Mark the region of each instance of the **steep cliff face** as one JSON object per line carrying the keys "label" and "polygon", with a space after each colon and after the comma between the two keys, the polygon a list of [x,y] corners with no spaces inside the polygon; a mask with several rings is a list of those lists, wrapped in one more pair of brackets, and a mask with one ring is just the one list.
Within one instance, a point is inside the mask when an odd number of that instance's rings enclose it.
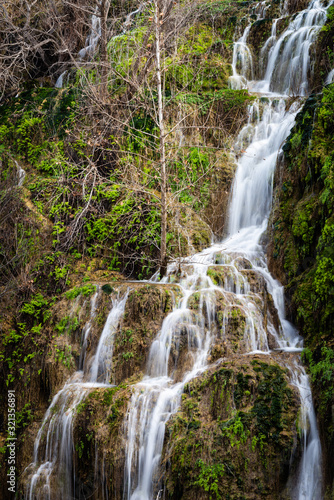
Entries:
{"label": "steep cliff face", "polygon": [[334,361],[333,338],[333,273],[332,236],[333,200],[332,171],[333,165],[332,154],[334,145],[332,133],[334,92],[333,85],[329,85],[321,94],[311,96],[306,102],[296,119],[296,124],[284,147],[284,154],[276,174],[276,192],[271,221],[269,252],[270,267],[279,279],[285,284],[288,301],[289,316],[294,319],[305,339],[306,348],[304,358],[310,369],[325,455],[324,467],[329,491],[332,487],[333,475],[330,459],[333,453],[333,393]]}

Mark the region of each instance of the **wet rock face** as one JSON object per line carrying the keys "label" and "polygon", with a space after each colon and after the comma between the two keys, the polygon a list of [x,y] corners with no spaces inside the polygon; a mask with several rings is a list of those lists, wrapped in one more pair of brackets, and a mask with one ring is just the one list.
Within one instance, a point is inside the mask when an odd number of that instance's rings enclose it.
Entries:
{"label": "wet rock face", "polygon": [[[295,394],[288,386],[286,373],[267,357],[246,356],[237,353],[248,351],[246,331],[248,312],[244,309],[246,298],[218,287],[211,297],[203,298],[203,289],[207,284],[203,278],[198,278],[193,292],[187,301],[188,309],[182,322],[182,314],[174,333],[169,355],[168,372],[175,382],[181,381],[186,373],[192,369],[196,352],[196,329],[200,324],[210,331],[214,339],[208,357],[211,368],[186,386],[179,412],[174,415],[168,424],[162,461],[164,481],[170,498],[190,498],[190,490],[201,498],[206,498],[206,482],[210,485],[216,482],[209,474],[217,475],[218,492],[227,485],[232,494],[249,486],[242,477],[242,470],[251,470],[253,476],[259,477],[250,488],[254,491],[277,492],[286,479],[290,454],[297,439],[292,430],[298,404]],[[77,406],[73,420],[73,465],[75,472],[74,498],[89,497],[100,500],[107,491],[110,498],[123,499],[125,451],[128,444],[125,429],[132,390],[147,365],[150,348],[165,319],[182,297],[181,286],[171,284],[122,283],[113,285],[111,290],[105,286],[98,296],[91,334],[90,357],[96,349],[96,344],[110,307],[110,296],[122,295],[130,288],[124,311],[124,315],[114,336],[113,377],[117,387],[92,389]],[[248,283],[248,299],[270,315],[270,298],[263,277],[255,272],[247,259],[239,258],[233,265],[233,276]],[[222,285],[231,278],[231,264],[210,266],[207,275],[214,284]],[[85,304],[81,298],[73,309],[79,317],[88,318]],[[194,272],[193,266],[185,266],[178,274],[181,281]],[[270,486],[266,485],[267,473],[274,466],[278,471]],[[185,462],[195,475],[188,476],[179,460],[189,452]],[[182,481],[175,477],[175,469],[180,469]],[[51,483],[52,492],[57,492],[58,485]],[[208,458],[215,448],[215,459]],[[227,288],[236,287],[230,280]],[[278,412],[279,420],[275,420],[274,411]],[[187,442],[186,451],[180,448]],[[277,383],[273,390],[273,382],[275,377]],[[269,449],[271,459],[267,459]]]}
{"label": "wet rock face", "polygon": [[115,337],[113,359],[114,380],[117,385],[127,378],[135,374],[137,375],[145,369],[149,352],[150,346],[160,329],[164,318],[171,311],[176,300],[180,295],[180,290],[178,286],[164,286],[147,284],[143,284],[133,289],[129,294],[125,309],[124,318],[118,331]]}
{"label": "wet rock face", "polygon": [[78,408],[73,431],[75,445],[74,456],[74,467],[76,472],[75,499],[90,498],[97,500],[109,498],[121,499],[124,486],[125,439],[122,427],[132,390],[124,384],[117,387],[93,390]]}
{"label": "wet rock face", "polygon": [[[256,272],[248,258],[231,256],[226,263],[222,252],[209,268],[205,279],[194,280],[186,317],[174,328],[167,366],[168,374],[176,384],[193,368],[197,345],[196,328],[201,327],[205,336],[209,331],[213,338],[207,357],[210,368],[198,374],[184,387],[181,406],[168,422],[161,467],[152,479],[156,485],[155,499],[161,488],[168,499],[247,498],[286,498],[284,487],[299,459],[298,418],[299,401],[295,388],[289,386],[285,359],[279,355],[264,356],[244,353],[254,352],[251,342],[252,329],[266,340],[256,343],[257,348],[276,348],[277,344],[273,331],[279,332],[280,322],[263,276]],[[127,440],[124,427],[129,417],[127,412],[135,383],[139,381],[148,362],[150,347],[180,295],[179,286],[138,283],[124,283],[120,286],[103,284],[105,294],[99,297],[90,335],[87,340],[87,364],[93,359],[110,306],[110,299],[130,288],[123,318],[113,336],[112,379],[118,386],[91,389],[75,410],[73,429],[74,445],[71,455],[76,473],[72,497],[79,499],[124,498],[124,475]],[[53,394],[80,364],[81,330],[88,314],[88,301],[82,296],[72,311],[68,300],[55,306],[52,328],[58,330],[56,341],[50,341],[50,360],[43,363],[46,388],[42,405],[36,396],[34,403],[44,409],[48,396]],[[270,33],[273,18],[278,16],[279,1],[267,2],[267,18],[255,21],[250,31],[249,42],[255,52],[254,61]],[[200,250],[211,242],[209,227],[196,217],[191,219],[182,235],[188,246]],[[227,196],[224,196],[216,214],[208,209],[207,216],[215,232],[220,234],[226,211]],[[229,160],[215,180],[216,192],[211,201],[219,199],[219,187],[228,188],[234,172]],[[22,467],[31,460],[33,443],[38,427],[34,422],[27,430],[27,439],[22,449]],[[187,279],[187,269],[183,268],[174,273],[173,280]],[[210,300],[203,300],[203,289],[207,288],[209,281],[216,286],[210,289]],[[60,496],[56,480],[51,480],[52,497]],[[290,13],[305,4],[290,0]],[[277,24],[278,32],[285,30],[287,18]],[[149,412],[153,411],[158,396],[150,400]],[[56,469],[58,480],[63,481],[63,468]],[[136,466],[132,464],[131,475],[137,476]],[[188,265],[188,275],[195,272]]]}
{"label": "wet rock face", "polygon": [[264,356],[253,357],[235,356],[228,359],[224,358],[208,371],[185,386],[181,407],[168,423],[168,429],[166,433],[161,473],[166,475],[166,493],[169,498],[176,500],[196,498],[200,499],[215,498],[285,498],[284,491],[287,478],[296,465],[299,457],[295,454],[298,438],[295,423],[298,414],[299,400],[296,389],[289,386],[286,371]]}
{"label": "wet rock face", "polygon": [[[284,157],[275,176],[275,184],[276,194],[269,225],[270,233],[270,243],[268,247],[268,262],[270,270],[285,286],[289,317],[294,318],[305,341],[304,345],[307,349],[307,358],[322,444],[323,458],[323,479],[330,496],[334,490],[334,480],[332,457],[334,452],[333,413],[334,394],[332,389],[333,371],[333,304],[332,296],[333,282],[329,271],[333,266],[332,250],[333,246],[332,225],[333,190],[328,188],[333,172],[332,154],[334,145],[332,132],[333,124],[333,85],[329,85],[321,94],[310,96],[297,116],[295,124],[284,148]],[[323,53],[333,31],[333,21],[329,21],[327,30],[320,32],[319,41]],[[327,374],[328,379],[318,373]],[[321,367],[327,367],[323,372]],[[317,73],[320,78],[320,69]]]}
{"label": "wet rock face", "polygon": [[[121,500],[125,486],[124,479],[125,450],[128,444],[125,429],[134,384],[140,380],[147,364],[151,345],[169,314],[182,299],[182,282],[194,275],[194,288],[188,300],[184,316],[180,315],[174,331],[168,359],[168,374],[177,383],[193,368],[198,339],[196,331],[199,327],[210,332],[213,338],[207,361],[212,367],[185,387],[181,408],[168,423],[162,460],[164,481],[170,498],[190,498],[191,491],[201,498],[218,490],[228,488],[232,495],[250,488],[256,499],[263,493],[275,495],[282,486],[289,471],[289,456],[298,442],[293,430],[298,404],[294,391],[288,387],[286,373],[268,357],[237,354],[249,352],[249,315],[251,310],[258,329],[269,339],[275,310],[262,275],[255,272],[246,258],[231,258],[228,264],[208,266],[206,275],[196,275],[194,266],[188,264],[170,276],[171,281],[181,279],[181,284],[121,283],[100,286],[96,298],[94,316],[90,311],[93,296],[68,298],[53,311],[64,342],[71,340],[77,351],[83,340],[82,329],[85,322],[91,317],[91,329],[87,341],[87,373],[111,307],[111,299],[124,296],[129,287],[123,318],[113,336],[113,370],[111,380],[116,382],[116,387],[91,388],[77,406],[73,418],[73,467],[75,471],[74,498],[89,497],[100,500],[104,495]],[[50,483],[51,491],[56,495],[60,486],[54,478],[63,476],[62,465],[56,467]],[[248,467],[254,478],[250,484],[242,478]],[[267,484],[268,472],[272,467],[278,472]],[[27,444],[27,456],[31,457],[32,439]],[[77,355],[73,368],[80,365],[80,360]],[[237,287],[243,287],[243,293],[237,294]],[[175,475],[175,470],[180,470],[180,480]],[[210,280],[216,287],[208,289]],[[159,477],[155,482],[159,486]]]}

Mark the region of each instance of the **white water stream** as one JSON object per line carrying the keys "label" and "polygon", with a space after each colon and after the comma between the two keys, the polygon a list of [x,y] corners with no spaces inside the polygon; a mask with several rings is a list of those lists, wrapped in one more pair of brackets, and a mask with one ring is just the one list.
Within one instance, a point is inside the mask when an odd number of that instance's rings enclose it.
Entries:
{"label": "white water stream", "polygon": [[[266,230],[272,201],[273,176],[277,158],[293,124],[300,102],[286,110],[286,95],[307,95],[310,70],[310,49],[319,28],[325,21],[326,9],[321,2],[312,0],[308,9],[297,14],[284,32],[277,37],[277,20],[273,22],[271,38],[262,48],[267,64],[263,71],[263,80],[255,82],[252,52],[247,44],[250,25],[234,46],[232,86],[236,88],[246,87],[263,95],[250,106],[248,123],[241,132],[235,147],[240,156],[231,195],[228,237],[222,242],[184,260],[181,265],[182,275],[177,281],[182,291],[182,298],[164,320],[160,331],[151,346],[145,376],[134,388],[125,423],[126,440],[123,500],[155,500],[160,489],[159,468],[167,421],[180,407],[182,393],[186,384],[209,367],[209,353],[215,339],[228,339],[229,325],[235,306],[243,312],[245,323],[239,355],[247,355],[259,352],[270,356],[270,345],[279,349],[284,365],[284,352],[295,352],[295,365],[287,364],[291,374],[290,382],[298,388],[301,402],[301,425],[303,451],[300,469],[290,492],[292,498],[298,500],[321,500],[321,450],[309,382],[298,356],[302,346],[302,340],[295,329],[285,318],[283,287],[269,274],[261,238]],[[33,463],[29,466],[32,472],[26,499],[75,498],[75,474],[72,461],[73,450],[72,423],[76,408],[90,389],[110,384],[114,334],[124,311],[127,295],[115,302],[105,324],[93,362],[89,363],[86,358],[87,340],[95,312],[96,295],[91,304],[91,316],[83,331],[80,368],[53,400],[45,416],[36,440]],[[218,330],[216,322],[216,297],[223,297],[226,304],[222,326]],[[266,288],[271,295],[277,310],[278,328],[266,305]],[[215,285],[210,277],[210,265],[220,270],[224,278],[221,286]],[[262,291],[257,290],[249,274],[250,269],[263,279]],[[175,279],[178,265],[171,264],[163,284]],[[262,1],[256,9],[258,19],[265,15],[267,5]],[[196,311],[191,305],[195,299],[199,302]],[[286,15],[286,1],[280,10]]]}
{"label": "white water stream", "polygon": [[25,471],[29,476],[25,496],[25,500],[69,500],[75,497],[75,472],[73,462],[74,447],[73,436],[73,421],[77,408],[80,403],[92,389],[110,387],[110,373],[109,364],[104,356],[112,356],[113,337],[123,315],[128,293],[121,298],[114,300],[99,341],[96,353],[92,360],[91,366],[87,362],[86,357],[87,341],[92,328],[92,323],[96,314],[97,301],[99,290],[91,297],[89,317],[82,331],[82,349],[79,363],[81,370],[74,373],[59,392],[55,395],[45,415],[34,445],[34,454],[33,461]]}
{"label": "white water stream", "polygon": [[[159,491],[158,472],[167,420],[180,406],[181,395],[185,384],[208,367],[208,357],[213,335],[211,325],[215,316],[215,293],[221,293],[228,299],[230,307],[225,310],[224,325],[228,322],[230,309],[234,302],[240,304],[246,316],[244,336],[244,353],[261,352],[269,354],[268,333],[274,337],[281,352],[301,350],[302,340],[292,325],[285,319],[283,287],[270,276],[260,238],[266,230],[272,201],[273,176],[278,154],[293,125],[300,102],[286,110],[285,96],[292,94],[302,96],[307,95],[310,66],[310,49],[318,31],[326,19],[326,9],[318,0],[312,0],[308,8],[297,15],[279,38],[276,33],[277,20],[274,20],[270,40],[264,46],[267,63],[263,81],[251,81],[254,75],[253,58],[247,40],[252,25],[246,28],[241,38],[234,45],[231,84],[234,88],[248,88],[266,96],[249,107],[249,123],[241,132],[236,146],[242,153],[236,172],[230,205],[229,236],[225,241],[185,260],[182,264],[188,264],[186,278],[179,280],[184,296],[178,307],[164,320],[161,331],[151,347],[146,376],[137,386],[129,408],[126,426],[127,440],[124,500],[153,500]],[[290,496],[299,500],[321,499],[321,449],[308,379],[298,360],[290,380],[299,390],[302,408],[303,455],[297,482]],[[266,327],[263,322],[265,305],[254,300],[250,284],[237,263],[240,258],[247,259],[251,267],[264,277],[275,304],[280,322],[278,332],[270,321]],[[175,366],[170,363],[171,347],[180,344],[182,336],[186,337],[192,365],[181,380],[174,380]],[[213,284],[207,272],[210,265],[217,265],[217,255],[219,264],[227,271],[223,288]],[[188,306],[189,299],[195,291],[200,293],[200,304],[196,316]],[[262,1],[256,9],[258,19],[265,15],[266,5]],[[168,277],[176,272],[176,265],[168,268]],[[282,10],[286,13],[285,3]]]}
{"label": "white water stream", "polygon": [[26,176],[26,172],[25,171],[19,164],[15,159],[14,162],[17,168],[17,172],[18,186],[21,187],[22,187]]}
{"label": "white water stream", "polygon": [[[101,38],[101,18],[99,13],[100,11],[100,2],[99,0],[96,6],[94,14],[92,14],[91,21],[90,31],[85,41],[85,45],[78,53],[78,60],[82,61],[88,58],[93,58],[97,52],[97,48]],[[126,18],[122,26],[123,30],[122,33],[124,34],[131,27],[133,20],[136,16],[142,12],[146,5],[146,2],[141,2],[139,7],[127,14]],[[67,75],[67,84],[69,79],[69,72],[70,71],[66,70],[61,73],[57,79],[55,84],[55,88],[61,88],[63,87],[66,75]],[[120,34],[118,34],[111,38],[117,38]]]}

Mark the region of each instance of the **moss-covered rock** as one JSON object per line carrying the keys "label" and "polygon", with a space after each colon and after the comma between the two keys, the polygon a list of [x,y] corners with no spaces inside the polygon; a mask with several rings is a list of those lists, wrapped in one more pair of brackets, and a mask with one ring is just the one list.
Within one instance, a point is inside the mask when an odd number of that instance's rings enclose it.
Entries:
{"label": "moss-covered rock", "polygon": [[[123,429],[123,423],[131,394],[131,387],[125,384],[113,388],[97,389],[91,392],[87,397],[77,408],[73,432],[75,446],[74,455],[74,466],[76,473],[76,482],[75,489],[78,498],[83,496],[92,498],[97,500],[107,495],[116,499],[121,499],[123,490],[125,454],[126,445]],[[99,466],[95,467],[98,462]]]}
{"label": "moss-covered rock", "polygon": [[299,401],[295,389],[289,385],[285,370],[266,358],[258,357],[254,359],[236,358],[225,360],[185,386],[181,407],[168,423],[168,429],[165,436],[163,467],[166,475],[165,487],[169,498],[186,499],[195,497],[199,499],[214,498],[283,498],[283,493],[288,475],[295,465],[297,457],[295,451],[298,440],[295,424],[297,418]]}
{"label": "moss-covered rock", "polygon": [[322,95],[312,96],[307,100],[302,110],[297,116],[295,125],[284,147],[285,157],[275,176],[276,194],[270,224],[269,264],[271,269],[286,286],[289,316],[293,318],[305,340],[307,351],[306,359],[309,365],[325,458],[325,481],[331,492],[333,487],[333,474],[329,458],[333,453],[334,442],[332,409],[334,393],[333,387],[334,375],[334,349],[332,327],[334,310],[332,296],[334,283],[332,246],[334,241],[332,236],[333,218],[333,162],[332,153],[334,145],[332,133],[334,85],[325,88]]}

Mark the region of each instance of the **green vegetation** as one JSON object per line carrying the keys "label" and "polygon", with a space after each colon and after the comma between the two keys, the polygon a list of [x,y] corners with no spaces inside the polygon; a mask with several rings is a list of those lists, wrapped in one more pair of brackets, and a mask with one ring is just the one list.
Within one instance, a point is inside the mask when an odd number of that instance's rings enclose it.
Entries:
{"label": "green vegetation", "polygon": [[322,414],[326,413],[328,405],[330,405],[334,396],[334,350],[324,345],[321,349],[321,356],[320,361],[316,362],[314,361],[312,352],[310,348],[306,348],[303,352],[304,359],[307,363],[311,374],[312,382],[323,386],[321,397],[321,403],[320,410]]}
{"label": "green vegetation", "polygon": [[62,363],[66,368],[70,369],[75,367],[74,361],[73,359],[71,346],[65,346],[61,348],[59,348],[56,344],[55,346],[55,360],[60,363]]}
{"label": "green vegetation", "polygon": [[[0,106],[0,361],[5,384],[0,395],[3,409],[7,387],[20,390],[17,419],[22,469],[26,466],[37,424],[58,388],[78,367],[80,335],[97,282],[103,284],[87,348],[90,357],[115,294],[125,289],[124,279],[149,279],[160,266],[162,189],[160,135],[158,124],[154,32],[148,3],[125,30],[123,23],[132,4],[111,3],[108,32],[119,35],[108,41],[104,63],[101,38],[95,55],[78,60],[77,49],[83,46],[90,24],[90,10],[75,17],[76,1],[63,11],[58,4],[61,31],[50,9],[47,17],[32,4],[32,21],[38,32],[50,15],[53,23],[50,37],[61,40],[69,52],[53,49],[53,41],[40,45],[25,73],[7,87]],[[253,1],[223,0],[190,5],[187,12],[184,2],[171,4],[172,20],[162,24],[163,108],[167,178],[167,253],[170,261],[181,263],[170,283],[183,271],[180,257],[208,246],[214,236],[221,238],[234,168],[233,140],[247,118],[247,107],[255,98],[246,91],[229,89],[233,40],[253,18],[249,39],[255,61],[279,14],[280,1],[267,2],[266,19],[256,20]],[[171,500],[196,497],[214,499],[275,498],[282,493],[298,445],[298,397],[288,383],[287,371],[260,355],[248,359],[239,355],[246,318],[239,302],[228,310],[227,343],[221,337],[210,353],[212,368],[186,385],[179,410],[167,423],[161,469],[156,473],[166,479],[164,495]],[[334,136],[334,84],[308,98],[284,147],[284,160],[277,183],[277,202],[269,229],[271,261],[287,288],[289,317],[296,321],[307,346],[303,354],[312,381],[327,461],[333,454],[334,343],[332,334],[334,314]],[[134,285],[128,297],[124,318],[114,336],[112,372],[116,387],[92,389],[76,408],[74,419],[74,458],[79,496],[103,495],[92,487],[95,480],[92,462],[95,452],[104,463],[103,494],[113,498],[124,486],[124,433],[122,428],[134,384],[141,378],[150,347],[165,318],[182,294],[178,286],[144,283]],[[333,67],[334,6],[330,10],[317,42],[313,47],[316,71],[311,86],[320,90],[324,75]],[[171,369],[181,381],[183,369],[193,361],[182,351],[186,336],[182,330],[180,345],[171,345]],[[214,284],[222,285],[227,275],[227,267],[211,266],[208,273]],[[222,297],[216,308],[217,338],[222,330],[227,301]],[[69,67],[64,88],[53,87],[60,68]],[[195,313],[200,306],[200,293],[194,291],[187,305]],[[18,185],[20,167],[25,171],[24,185]],[[288,18],[277,24],[277,30],[284,30]],[[22,31],[23,16],[14,37]],[[37,80],[28,80],[28,70]],[[223,262],[217,253],[217,265]]]}
{"label": "green vegetation", "polygon": [[19,312],[15,328],[10,329],[6,334],[2,336],[1,342],[3,349],[0,358],[5,364],[7,373],[6,385],[12,387],[16,380],[23,380],[25,385],[29,384],[33,369],[36,365],[36,357],[40,356],[43,352],[43,348],[46,338],[43,327],[49,320],[51,316],[51,312],[49,308],[54,302],[47,299],[38,293],[22,306]]}
{"label": "green vegetation", "polygon": [[278,204],[274,212],[273,257],[286,272],[280,279],[285,282],[288,295],[291,302],[290,313],[297,321],[297,325],[305,340],[306,347],[304,358],[310,371],[316,407],[319,411],[320,424],[326,438],[324,448],[325,456],[331,456],[332,450],[330,443],[333,438],[334,424],[331,411],[334,395],[332,388],[333,383],[333,344],[332,326],[334,315],[333,295],[334,291],[334,222],[333,217],[334,195],[334,185],[333,136],[329,131],[333,128],[334,100],[334,85],[328,85],[320,95],[310,97],[297,117],[296,123],[284,147],[286,166],[282,189],[279,193]]}
{"label": "green vegetation", "polygon": [[31,405],[31,403],[26,403],[21,410],[16,412],[15,417],[16,415],[16,433],[17,435],[25,429],[33,419],[33,415]]}
{"label": "green vegetation", "polygon": [[71,300],[77,298],[80,294],[84,297],[88,297],[92,295],[96,292],[96,286],[91,284],[86,284],[88,285],[79,286],[72,289],[65,293],[66,298]]}
{"label": "green vegetation", "polygon": [[235,445],[239,449],[241,444],[245,444],[250,433],[248,430],[246,432],[242,422],[240,416],[238,416],[229,421],[222,425],[222,430],[223,436],[227,437],[229,441],[229,445],[233,448]]}
{"label": "green vegetation", "polygon": [[215,498],[219,500],[222,498],[219,492],[218,486],[218,482],[220,478],[224,473],[224,465],[220,464],[208,465],[203,462],[200,458],[196,463],[199,469],[199,475],[198,480],[194,481],[194,485],[204,489],[204,491],[209,493],[210,500]]}
{"label": "green vegetation", "polygon": [[[238,498],[244,495],[259,494],[258,488],[261,483],[261,494],[269,497],[282,479],[283,471],[277,460],[277,451],[289,460],[292,443],[291,427],[297,417],[298,405],[288,384],[285,371],[277,365],[254,360],[236,366],[233,361],[223,363],[222,367],[203,374],[185,386],[180,409],[168,425],[169,438],[165,450],[165,457],[168,493],[175,499],[180,492],[187,494],[198,490],[198,496],[203,489],[212,499],[227,498]],[[257,486],[250,480],[247,473],[249,468],[257,478]]]}

